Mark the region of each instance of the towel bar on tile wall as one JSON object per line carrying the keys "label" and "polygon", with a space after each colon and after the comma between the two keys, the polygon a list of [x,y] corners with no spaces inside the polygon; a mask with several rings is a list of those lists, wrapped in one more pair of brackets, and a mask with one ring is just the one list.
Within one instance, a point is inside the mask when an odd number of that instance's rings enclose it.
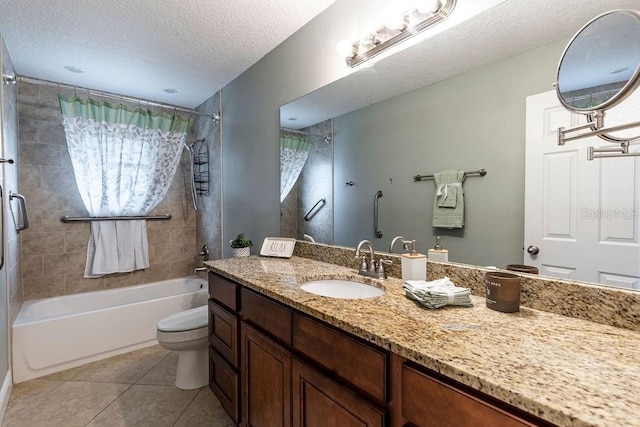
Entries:
{"label": "towel bar on tile wall", "polygon": [[[483,177],[488,173],[485,169],[479,169],[481,170],[473,171],[465,171],[464,174],[465,179],[468,176],[473,175],[477,175]],[[429,175],[416,175],[412,178],[416,181],[427,180],[435,178],[433,174]]]}
{"label": "towel bar on tile wall", "polygon": [[171,214],[164,214],[166,215],[144,216],[118,216],[96,217],[72,217],[64,216],[60,217],[60,222],[66,223],[75,222],[107,221],[119,220],[169,220],[172,218]]}

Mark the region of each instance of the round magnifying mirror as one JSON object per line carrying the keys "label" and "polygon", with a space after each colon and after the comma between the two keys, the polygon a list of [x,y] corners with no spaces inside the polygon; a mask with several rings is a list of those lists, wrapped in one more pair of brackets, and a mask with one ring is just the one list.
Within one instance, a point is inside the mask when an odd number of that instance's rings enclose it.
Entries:
{"label": "round magnifying mirror", "polygon": [[558,69],[556,89],[559,99],[564,106],[575,112],[586,114],[612,107],[630,95],[640,82],[640,13],[632,10],[616,10],[602,14],[585,25],[572,39],[562,55]]}

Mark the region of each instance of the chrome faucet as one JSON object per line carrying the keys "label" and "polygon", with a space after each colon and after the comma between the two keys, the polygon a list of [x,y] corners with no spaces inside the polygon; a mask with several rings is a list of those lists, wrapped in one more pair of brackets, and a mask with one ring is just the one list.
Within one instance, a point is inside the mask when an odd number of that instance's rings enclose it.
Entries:
{"label": "chrome faucet", "polygon": [[[355,258],[361,260],[359,268],[358,274],[377,279],[386,279],[386,275],[383,264],[391,264],[393,261],[386,259],[375,260],[375,251],[372,244],[369,240],[362,240],[357,246],[355,254]],[[369,254],[369,258],[367,261],[366,255],[360,253],[363,246],[368,246]]]}
{"label": "chrome faucet", "polygon": [[196,254],[196,256],[204,261],[208,261],[209,259],[209,252],[208,247],[205,243],[202,248],[201,251]]}

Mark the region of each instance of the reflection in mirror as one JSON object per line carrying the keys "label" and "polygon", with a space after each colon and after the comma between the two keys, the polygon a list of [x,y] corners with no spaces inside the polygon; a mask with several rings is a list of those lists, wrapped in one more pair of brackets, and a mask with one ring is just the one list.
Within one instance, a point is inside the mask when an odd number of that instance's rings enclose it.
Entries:
{"label": "reflection in mirror", "polygon": [[333,120],[327,120],[301,129],[281,128],[281,236],[329,244],[333,243]]}
{"label": "reflection in mirror", "polygon": [[629,95],[636,85],[640,71],[640,15],[633,11],[613,11],[597,17],[580,30],[567,47],[562,57],[557,76],[557,91],[561,102],[574,111],[594,111],[610,107]]}
{"label": "reflection in mirror", "polygon": [[[486,23],[479,16],[477,29],[491,29],[490,23],[510,9],[519,20],[523,35],[513,34],[522,45],[521,49],[504,56],[491,56],[505,47],[496,48],[506,38],[491,39],[489,32],[477,31],[473,38],[495,49],[482,51],[485,61],[472,63],[468,53],[462,61],[452,53],[460,43],[446,45],[443,39],[434,41],[428,56],[434,65],[415,68],[415,63],[405,60],[391,71],[380,73],[380,63],[352,74],[282,107],[281,126],[291,126],[287,120],[300,107],[314,117],[307,124],[333,117],[334,181],[333,209],[333,244],[354,247],[363,239],[372,240],[377,251],[387,251],[391,239],[398,235],[417,240],[419,252],[424,253],[433,246],[436,235],[442,236],[442,246],[449,251],[449,261],[483,266],[492,265],[503,268],[508,264],[531,264],[524,240],[524,184],[525,180],[526,98],[532,95],[550,91],[558,66],[558,61],[572,34],[596,14],[615,7],[633,7],[633,1],[613,0],[604,4],[589,0],[589,12],[569,10],[564,2],[553,2],[550,7],[557,9],[552,20],[546,15],[540,19],[516,11],[519,2],[506,1],[493,17],[489,12]],[[435,190],[433,181],[413,182],[413,176],[450,169],[475,170],[485,167],[490,173],[484,178],[468,178],[464,184],[466,217],[464,229],[450,230],[430,226]],[[406,81],[417,76],[430,78],[432,70],[453,62],[459,67],[445,76],[391,94],[384,90],[398,81]],[[384,230],[384,237],[377,240],[373,234],[373,199],[379,189],[385,195],[380,201],[380,229]],[[552,39],[543,36],[553,29],[564,29],[562,35]],[[305,232],[296,229],[298,239]],[[317,104],[317,115],[310,109]],[[282,235],[293,236],[282,228]],[[445,56],[437,57],[438,52],[447,52]],[[347,110],[344,105],[355,105]],[[632,100],[628,98],[619,107]],[[303,208],[298,217],[306,213]]]}
{"label": "reflection in mirror", "polygon": [[[606,121],[607,127],[617,126],[626,124],[632,121],[637,121],[639,117],[640,107],[640,89],[636,89],[632,94],[623,101],[606,111]],[[608,133],[608,136],[620,140],[637,141],[640,137],[640,130],[637,128],[631,128],[629,129]]]}

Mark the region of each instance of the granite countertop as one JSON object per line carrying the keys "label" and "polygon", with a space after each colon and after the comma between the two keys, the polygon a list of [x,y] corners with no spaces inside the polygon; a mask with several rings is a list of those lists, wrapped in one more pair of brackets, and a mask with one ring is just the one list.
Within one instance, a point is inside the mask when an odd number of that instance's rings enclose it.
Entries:
{"label": "granite countertop", "polygon": [[[474,308],[448,307],[437,310],[424,309],[402,294],[402,280],[394,278],[376,282],[357,275],[353,269],[304,258],[276,259],[253,256],[205,262],[210,270],[402,356],[417,363],[550,422],[563,426],[640,426],[640,333],[628,330],[523,307],[519,313],[502,313],[488,309],[483,298],[472,296]],[[371,299],[345,300],[318,296],[301,290],[298,284],[321,278],[347,278],[364,282],[373,282],[386,289],[385,295]]]}

